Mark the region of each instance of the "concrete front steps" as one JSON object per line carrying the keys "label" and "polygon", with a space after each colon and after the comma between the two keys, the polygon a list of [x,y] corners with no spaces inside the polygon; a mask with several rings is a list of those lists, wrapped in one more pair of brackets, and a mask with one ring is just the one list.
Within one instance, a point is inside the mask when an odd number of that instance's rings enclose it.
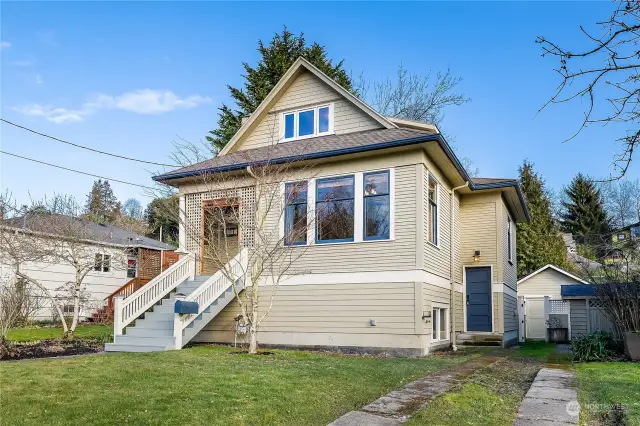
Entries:
{"label": "concrete front steps", "polygon": [[[153,307],[151,312],[147,312],[125,329],[125,334],[114,336],[114,342],[105,344],[105,352],[147,352],[171,350],[175,349],[175,337],[173,337],[175,295],[179,293],[186,296],[195,290],[204,282],[212,276],[209,275],[201,275],[192,280],[187,280],[177,286],[175,290],[171,292],[167,298],[162,299]],[[183,336],[187,333],[189,340],[234,297],[226,297],[230,290],[233,296],[233,290],[229,289],[183,331]],[[211,317],[212,307],[221,305],[220,309],[212,309],[216,313]],[[221,299],[226,299],[226,303],[221,303]]]}
{"label": "concrete front steps", "polygon": [[456,339],[457,345],[464,346],[490,346],[501,347],[503,338],[502,334],[487,332],[467,332],[463,333],[458,333]]}

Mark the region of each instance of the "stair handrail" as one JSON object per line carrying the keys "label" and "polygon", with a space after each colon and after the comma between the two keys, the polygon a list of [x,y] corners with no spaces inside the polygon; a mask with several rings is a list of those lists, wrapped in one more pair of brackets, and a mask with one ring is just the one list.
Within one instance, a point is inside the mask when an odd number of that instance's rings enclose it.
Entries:
{"label": "stair handrail", "polygon": [[192,252],[183,257],[177,262],[130,295],[125,298],[115,296],[114,321],[114,335],[121,335],[124,328],[154,305],[185,280],[190,277],[195,277],[195,256]]}
{"label": "stair handrail", "polygon": [[237,281],[246,275],[248,264],[248,248],[243,248],[240,252],[229,261],[226,265],[205,281],[185,298],[185,301],[198,302],[198,313],[194,314],[174,314],[174,336],[176,339],[176,348],[182,348],[182,336],[183,330],[208,308],[214,301],[228,289],[230,285]]}

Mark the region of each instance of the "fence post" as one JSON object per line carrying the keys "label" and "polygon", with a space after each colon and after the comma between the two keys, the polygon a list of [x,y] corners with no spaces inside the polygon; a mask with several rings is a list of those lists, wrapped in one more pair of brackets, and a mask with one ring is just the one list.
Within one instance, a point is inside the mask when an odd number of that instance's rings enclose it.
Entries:
{"label": "fence post", "polygon": [[545,342],[549,344],[549,338],[548,325],[550,310],[550,300],[549,296],[545,296],[544,299],[544,306],[545,326]]}
{"label": "fence post", "polygon": [[114,336],[118,335],[122,335],[123,330],[122,323],[122,312],[123,306],[122,308],[124,297],[120,294],[116,294],[113,299],[114,301]]}

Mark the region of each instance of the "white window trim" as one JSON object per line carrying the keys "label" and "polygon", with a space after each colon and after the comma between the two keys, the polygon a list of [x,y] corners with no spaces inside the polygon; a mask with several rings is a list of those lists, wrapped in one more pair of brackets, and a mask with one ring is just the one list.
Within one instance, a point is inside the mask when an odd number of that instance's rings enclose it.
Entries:
{"label": "white window trim", "polygon": [[508,212],[507,215],[507,244],[508,258],[508,262],[513,265],[513,254],[514,250],[513,235],[513,221],[510,216]]}
{"label": "white window trim", "polygon": [[[449,340],[450,315],[449,310],[449,306],[447,305],[432,303],[431,309],[432,321],[432,342],[441,342]],[[433,333],[433,324],[436,324],[436,329],[440,335],[440,316],[439,311],[436,317],[433,316],[433,309],[445,310],[445,322],[444,339],[441,335],[436,339]]]}
{"label": "white window trim", "polygon": [[[435,175],[427,171],[427,227],[427,242],[432,246],[440,249],[440,232],[441,222],[440,199],[440,189],[441,185],[439,181],[435,176]],[[433,243],[428,237],[428,233],[431,226],[430,220],[430,216],[429,212],[430,208],[428,196],[429,184],[432,179],[436,183],[435,192],[435,200],[437,211],[437,216],[436,233],[435,237],[436,243]]]}
{"label": "white window trim", "polygon": [[92,272],[95,274],[105,275],[109,275],[112,273],[113,257],[110,253],[100,252],[96,252],[94,256],[94,261],[95,259],[95,255],[100,255],[102,256],[101,265],[103,265],[104,259],[105,256],[109,256],[109,269],[108,271],[104,271],[104,267],[102,266],[100,270],[95,270],[95,264]]}
{"label": "white window trim", "polygon": [[[285,111],[280,113],[280,141],[287,142],[334,134],[334,103],[329,103],[312,107]],[[305,112],[314,110],[314,133],[309,135],[301,136],[297,136],[299,129],[299,114]],[[327,132],[319,133],[319,109],[324,108],[329,107],[329,128]],[[294,114],[294,136],[290,138],[285,138],[285,115]]]}
{"label": "white window trim", "polygon": [[[308,223],[313,226],[308,226],[307,233],[307,242],[306,246],[313,245],[325,246],[338,245],[359,244],[364,243],[368,244],[383,243],[395,240],[395,168],[382,168],[349,173],[330,175],[325,175],[307,180],[307,201]],[[315,209],[316,183],[318,179],[346,177],[344,176],[354,176],[354,237],[353,241],[340,242],[325,242],[316,244],[315,237],[317,224],[315,218]],[[388,239],[384,239],[364,240],[364,195],[363,190],[364,174],[379,172],[381,171],[389,171],[390,207],[390,230]],[[282,212],[279,223],[280,239],[284,245],[285,225],[284,215],[285,191],[285,185],[288,183],[299,182],[305,179],[296,179],[280,183],[280,188],[281,204]],[[286,246],[292,248],[301,247],[305,247],[305,245],[297,245],[293,246]]]}

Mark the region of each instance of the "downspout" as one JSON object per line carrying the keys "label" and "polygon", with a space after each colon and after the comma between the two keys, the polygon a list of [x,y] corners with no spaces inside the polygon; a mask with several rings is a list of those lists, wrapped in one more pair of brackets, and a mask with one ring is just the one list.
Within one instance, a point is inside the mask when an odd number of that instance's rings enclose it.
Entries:
{"label": "downspout", "polygon": [[455,307],[454,272],[454,239],[455,213],[454,204],[455,196],[454,198],[455,191],[469,186],[469,181],[466,181],[464,185],[456,187],[449,191],[450,195],[450,210],[451,214],[450,227],[450,339],[452,350],[457,352],[456,337],[455,330],[456,328],[455,320],[456,316]]}

